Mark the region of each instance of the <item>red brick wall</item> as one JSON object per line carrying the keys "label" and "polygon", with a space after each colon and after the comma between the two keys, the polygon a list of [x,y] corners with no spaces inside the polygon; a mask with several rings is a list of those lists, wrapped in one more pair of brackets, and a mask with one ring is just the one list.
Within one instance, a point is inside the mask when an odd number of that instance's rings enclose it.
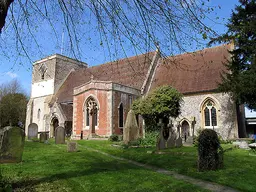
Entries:
{"label": "red brick wall", "polygon": [[[123,116],[124,124],[125,125],[126,118],[128,113],[130,109],[131,108],[129,99],[129,94],[124,93],[115,91],[113,94],[113,101],[114,99],[113,106],[113,134],[122,134],[122,133],[124,126],[121,129],[119,126],[119,106],[122,101],[124,112],[124,118]],[[133,101],[136,97],[132,95],[130,95],[132,98]]]}
{"label": "red brick wall", "polygon": [[97,135],[109,135],[110,133],[110,122],[108,122],[108,120],[107,116],[110,115],[109,112],[109,108],[107,96],[108,96],[108,92],[103,90],[90,90],[85,92],[78,95],[74,96],[74,105],[73,103],[74,109],[74,116],[73,114],[74,120],[73,118],[74,123],[74,127],[73,127],[75,135],[80,136],[82,129],[84,134],[84,136],[88,135],[88,130],[83,130],[83,126],[86,126],[82,124],[84,123],[85,124],[84,110],[84,106],[86,99],[90,96],[94,97],[98,104],[99,109],[98,114],[98,128],[95,129]]}
{"label": "red brick wall", "polygon": [[[97,135],[104,136],[109,136],[111,133],[111,124],[110,120],[111,114],[111,103],[108,103],[108,94],[112,93],[104,90],[89,90],[85,92],[78,95],[74,96],[73,104],[74,108],[73,123],[74,123],[73,132],[79,138],[82,130],[83,130],[83,135],[86,136],[89,134],[89,130],[83,129],[83,123],[85,124],[84,114],[83,109],[84,111],[84,105],[86,100],[89,96],[93,96],[97,101],[99,106],[98,117],[98,128],[95,129]],[[119,128],[119,106],[122,101],[124,112],[124,116],[123,118],[125,126],[126,117],[131,107],[130,104],[129,94],[123,93],[124,92],[113,91],[113,99],[112,103],[113,111],[113,115],[112,122],[113,126],[112,130],[113,130],[112,134],[122,134],[123,128]],[[131,96],[133,101],[137,96]]]}

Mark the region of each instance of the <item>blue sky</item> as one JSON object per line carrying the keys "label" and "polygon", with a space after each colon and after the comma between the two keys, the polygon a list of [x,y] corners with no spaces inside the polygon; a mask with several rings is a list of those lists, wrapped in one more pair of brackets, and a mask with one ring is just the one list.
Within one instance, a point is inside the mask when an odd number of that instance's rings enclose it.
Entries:
{"label": "blue sky", "polygon": [[[48,55],[57,53],[61,53],[61,47],[59,46],[62,39],[62,35],[63,27],[59,26],[60,27],[55,30],[58,35],[58,39],[51,33],[51,29],[47,23],[43,23],[37,33],[36,37],[40,46],[40,49],[29,49],[31,45],[31,47],[36,47],[28,43],[27,46],[30,58],[25,57],[27,56],[17,54],[17,50],[13,42],[14,37],[11,35],[14,33],[8,34],[2,33],[0,36],[0,45],[3,51],[0,54],[0,84],[7,82],[15,78],[17,78],[29,96],[30,92],[31,84],[32,65],[33,61],[38,60]],[[235,8],[235,4],[238,4],[238,0],[210,0],[209,5],[216,6],[220,5],[221,9],[215,9],[213,13],[209,17],[214,21],[217,17],[219,18],[217,21],[219,24],[211,22],[208,20],[206,24],[210,25],[213,28],[220,34],[226,32],[225,24],[227,23],[227,19],[230,18],[231,10]],[[106,62],[110,60],[110,59],[100,47],[100,40],[92,35],[89,40],[87,45],[82,46],[82,56],[81,60],[87,63],[91,66]],[[66,37],[64,32],[63,41],[63,53],[65,56],[68,51],[65,47],[66,43],[65,41]],[[25,31],[21,33],[25,36],[27,35]],[[92,30],[88,28],[84,32]],[[127,46],[126,49],[131,49],[131,47]],[[128,52],[128,56],[130,56],[131,52]],[[5,55],[5,49],[7,53]]]}

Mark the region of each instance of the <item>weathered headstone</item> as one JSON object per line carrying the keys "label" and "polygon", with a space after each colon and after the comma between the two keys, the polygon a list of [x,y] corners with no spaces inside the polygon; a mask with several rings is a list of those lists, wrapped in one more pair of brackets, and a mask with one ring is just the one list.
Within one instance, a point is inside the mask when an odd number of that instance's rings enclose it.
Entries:
{"label": "weathered headstone", "polygon": [[55,131],[55,144],[65,144],[65,129],[63,127],[59,126],[58,126]]}
{"label": "weathered headstone", "polygon": [[40,133],[40,139],[39,139],[41,143],[45,143],[46,140],[48,140],[48,133],[44,132]]}
{"label": "weathered headstone", "polygon": [[28,130],[28,140],[33,140],[38,139],[38,125],[35,123],[31,123],[30,125],[29,123]]}
{"label": "weathered headstone", "polygon": [[1,133],[0,159],[0,163],[17,163],[22,161],[22,157],[24,146],[25,138],[25,134],[23,130],[21,128],[17,127],[7,127],[9,128],[4,128],[4,129]]}
{"label": "weathered headstone", "polygon": [[182,140],[180,136],[176,141],[176,147],[181,147],[182,145]]}
{"label": "weathered headstone", "polygon": [[139,137],[139,127],[138,127],[136,118],[135,114],[133,110],[130,110],[128,113],[127,118],[125,124],[123,135],[123,140],[125,144],[127,144],[131,141],[137,140]]}
{"label": "weathered headstone", "polygon": [[77,142],[73,141],[71,141],[67,143],[67,151],[70,152],[76,152],[77,150]]}

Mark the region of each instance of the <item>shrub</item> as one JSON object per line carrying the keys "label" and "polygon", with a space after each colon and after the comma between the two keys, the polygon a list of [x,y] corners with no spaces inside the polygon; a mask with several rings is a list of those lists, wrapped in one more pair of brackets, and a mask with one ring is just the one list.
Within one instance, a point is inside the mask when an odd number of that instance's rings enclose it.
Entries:
{"label": "shrub", "polygon": [[199,171],[210,170],[216,170],[222,167],[223,165],[223,149],[221,148],[219,139],[217,134],[214,130],[208,129],[204,129],[200,134],[198,140],[198,169]]}
{"label": "shrub", "polygon": [[149,131],[145,133],[145,138],[140,138],[140,140],[139,144],[143,146],[154,145],[156,145],[156,141],[159,134],[159,131]]}
{"label": "shrub", "polygon": [[118,135],[114,134],[109,137],[109,141],[114,142],[119,141],[119,139]]}
{"label": "shrub", "polygon": [[8,180],[5,180],[2,175],[0,170],[0,191],[3,192],[12,192],[12,187],[10,183],[9,184]]}

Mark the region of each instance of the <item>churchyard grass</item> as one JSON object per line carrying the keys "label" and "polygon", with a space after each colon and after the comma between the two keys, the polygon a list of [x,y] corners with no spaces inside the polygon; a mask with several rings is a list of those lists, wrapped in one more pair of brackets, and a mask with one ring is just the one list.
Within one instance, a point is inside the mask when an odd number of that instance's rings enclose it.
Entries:
{"label": "churchyard grass", "polygon": [[[51,143],[47,144],[36,142],[26,142],[23,154],[23,160],[21,163],[9,164],[1,164],[1,170],[4,180],[12,184],[13,190],[22,192],[37,191],[57,192],[60,191],[80,191],[84,192],[89,191],[102,192],[106,191],[111,192],[139,191],[143,192],[172,191],[205,191],[205,190],[190,184],[156,172],[139,167],[123,161],[116,160],[110,157],[96,153],[79,145],[78,152],[68,153],[66,144],[56,145],[53,140],[49,142]],[[108,151],[110,142],[87,142],[85,141],[80,144],[92,146],[97,143],[97,147]],[[122,151],[114,147],[113,153],[120,155]],[[138,153],[127,150],[126,156]],[[108,144],[104,148],[102,144]],[[139,159],[143,160],[144,156]],[[139,148],[138,152],[142,150]]]}
{"label": "churchyard grass", "polygon": [[120,156],[129,159],[147,164],[152,165],[163,168],[196,178],[208,181],[214,182],[244,191],[255,191],[256,187],[256,168],[255,164],[256,160],[256,156],[250,156],[248,150],[236,149],[230,144],[221,145],[225,150],[224,157],[224,168],[217,171],[197,172],[197,147],[185,147],[170,149],[161,150],[162,154],[149,153],[155,151],[155,147],[149,148],[127,148],[113,147],[111,142],[107,141],[79,141],[80,145],[89,147],[103,151],[116,156]]}

